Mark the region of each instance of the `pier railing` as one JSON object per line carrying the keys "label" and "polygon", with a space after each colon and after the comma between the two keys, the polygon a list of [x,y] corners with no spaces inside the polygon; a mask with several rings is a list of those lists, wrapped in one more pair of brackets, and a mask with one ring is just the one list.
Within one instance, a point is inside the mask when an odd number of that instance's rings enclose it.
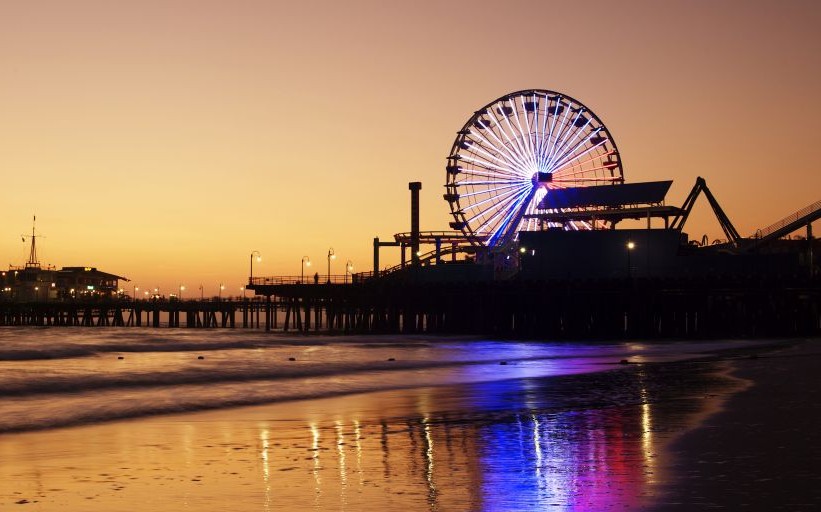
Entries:
{"label": "pier railing", "polygon": [[809,222],[819,216],[818,213],[821,212],[821,201],[818,201],[788,216],[765,228],[757,230],[752,238],[765,238],[790,226],[795,223],[802,223]]}
{"label": "pier railing", "polygon": [[250,280],[249,285],[253,286],[292,285],[298,285],[302,284],[307,285],[348,284],[353,284],[363,281],[359,272],[354,274],[328,275],[319,274],[318,276],[314,275],[298,276],[269,276],[255,277]]}

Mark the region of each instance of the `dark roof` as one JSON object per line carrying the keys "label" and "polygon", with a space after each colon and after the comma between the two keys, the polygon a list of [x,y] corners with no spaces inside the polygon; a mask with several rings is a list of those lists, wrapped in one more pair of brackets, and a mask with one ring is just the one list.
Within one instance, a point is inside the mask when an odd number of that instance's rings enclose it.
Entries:
{"label": "dark roof", "polygon": [[638,183],[582,187],[550,189],[538,206],[541,209],[579,208],[586,207],[618,207],[627,205],[646,204],[656,204],[662,202],[673,181],[658,181]]}
{"label": "dark roof", "polygon": [[95,267],[63,267],[57,273],[72,274],[80,273],[92,275],[99,278],[108,279],[116,279],[126,281],[131,281],[124,277],[100,271]]}

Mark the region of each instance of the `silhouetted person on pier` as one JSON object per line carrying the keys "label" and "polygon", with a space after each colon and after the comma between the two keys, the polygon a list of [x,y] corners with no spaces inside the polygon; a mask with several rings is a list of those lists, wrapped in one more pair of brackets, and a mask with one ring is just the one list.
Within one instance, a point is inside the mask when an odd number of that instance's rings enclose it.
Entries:
{"label": "silhouetted person on pier", "polygon": [[319,275],[317,271],[314,276],[314,284],[318,284],[319,279]]}

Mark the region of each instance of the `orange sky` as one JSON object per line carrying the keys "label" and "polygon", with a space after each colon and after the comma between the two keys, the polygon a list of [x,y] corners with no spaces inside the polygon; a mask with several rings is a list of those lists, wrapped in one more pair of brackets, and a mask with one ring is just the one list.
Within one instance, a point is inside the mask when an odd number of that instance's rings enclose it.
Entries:
{"label": "orange sky", "polygon": [[[31,230],[31,216],[37,214],[41,262],[59,266],[88,265],[129,277],[137,286],[176,289],[179,284],[214,295],[220,282],[236,293],[247,278],[250,250],[260,250],[264,261],[255,265],[255,275],[298,275],[303,254],[324,274],[329,246],[338,254],[331,273],[342,274],[347,259],[359,270],[371,269],[372,238],[409,230],[408,181],[422,181],[422,229],[447,229],[450,209],[442,198],[445,160],[457,132],[476,109],[509,92],[533,87],[561,91],[582,101],[602,119],[619,145],[626,181],[675,179],[667,203],[680,205],[698,175],[703,176],[743,236],[821,198],[821,175],[816,147],[821,115],[821,35],[821,4],[814,1],[645,1],[641,2],[323,1],[28,1],[0,0],[0,220],[0,256],[5,264],[23,265],[29,252],[18,236]],[[721,233],[702,198],[686,228],[693,238]],[[385,251],[382,264],[396,263],[399,254]]]}

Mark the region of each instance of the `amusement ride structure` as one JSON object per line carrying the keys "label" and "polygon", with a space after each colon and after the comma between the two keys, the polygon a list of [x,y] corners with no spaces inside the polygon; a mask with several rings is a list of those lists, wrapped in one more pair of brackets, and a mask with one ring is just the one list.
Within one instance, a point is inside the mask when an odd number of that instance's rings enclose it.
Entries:
{"label": "amusement ride structure", "polygon": [[[559,230],[569,232],[613,230],[622,220],[646,220],[647,231],[651,231],[652,219],[663,220],[663,230],[671,243],[693,246],[708,246],[706,238],[687,242],[683,229],[698,196],[705,195],[726,237],[713,243],[725,250],[748,253],[756,251],[789,233],[806,226],[808,239],[812,238],[812,222],[821,217],[821,200],[746,238],[740,235],[701,177],[697,178],[695,185],[681,207],[664,204],[672,180],[626,184],[621,156],[612,133],[592,110],[581,102],[563,93],[542,89],[528,89],[507,94],[481,107],[469,118],[458,132],[447,159],[444,197],[453,219],[449,224],[454,231],[418,231],[418,197],[421,183],[412,183],[412,231],[395,234],[393,243],[374,240],[374,275],[380,275],[378,252],[380,246],[402,246],[402,263],[381,271],[383,275],[406,267],[405,249],[410,247],[412,264],[434,264],[443,262],[446,251],[455,262],[458,254],[480,262],[492,261],[494,254],[516,254],[521,248],[521,234],[530,241],[539,240],[535,233]],[[434,244],[436,249],[425,252],[419,250],[419,244]],[[625,237],[637,235],[626,230]],[[450,244],[444,251],[442,244]]]}
{"label": "amusement ride structure", "polygon": [[[624,182],[623,171],[616,143],[603,123],[591,110],[579,101],[566,95],[549,90],[526,90],[505,95],[479,109],[459,131],[448,158],[445,198],[455,219],[450,227],[463,231],[471,243],[497,247],[515,240],[519,232],[544,229],[537,216],[541,202],[551,191],[572,187],[620,184]],[[564,228],[574,230],[604,227],[606,221],[570,220]],[[554,221],[547,226],[558,226]]]}

